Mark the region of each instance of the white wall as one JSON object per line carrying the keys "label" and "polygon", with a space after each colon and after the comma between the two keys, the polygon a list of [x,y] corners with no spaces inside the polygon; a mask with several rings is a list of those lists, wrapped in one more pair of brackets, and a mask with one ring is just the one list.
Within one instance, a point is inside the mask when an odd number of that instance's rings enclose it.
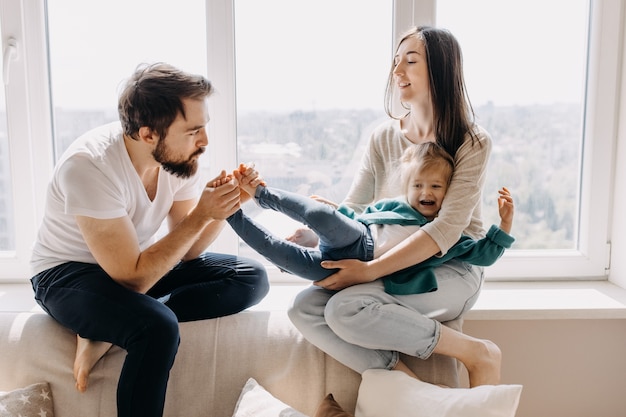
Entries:
{"label": "white wall", "polygon": [[492,340],[499,345],[503,352],[502,384],[520,384],[524,386],[516,417],[620,417],[626,415],[626,320],[616,319],[589,320],[465,320],[464,332],[471,335]]}

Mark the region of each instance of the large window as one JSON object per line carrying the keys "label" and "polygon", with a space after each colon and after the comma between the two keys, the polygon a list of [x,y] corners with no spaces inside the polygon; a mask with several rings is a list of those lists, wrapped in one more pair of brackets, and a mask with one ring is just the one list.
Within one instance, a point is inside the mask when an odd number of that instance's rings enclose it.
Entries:
{"label": "large window", "polygon": [[[464,55],[466,79],[478,121],[493,135],[494,147],[485,194],[485,223],[497,222],[495,192],[502,184],[511,187],[517,202],[514,232],[517,242],[501,261],[488,269],[488,276],[502,278],[603,277],[608,256],[607,240],[610,217],[612,153],[616,135],[620,71],[622,10],[618,1],[565,0],[502,2],[495,0],[315,0],[186,0],[173,7],[147,1],[86,2],[77,0],[50,0],[43,2],[4,0],[0,1],[0,29],[2,36],[4,66],[9,79],[0,111],[0,261],[0,278],[27,278],[30,247],[34,239],[52,166],[69,142],[89,128],[116,118],[118,85],[142,62],[166,61],[192,72],[206,73],[218,90],[210,100],[209,151],[203,168],[209,176],[242,162],[254,162],[269,183],[305,194],[320,194],[339,202],[346,193],[371,128],[384,119],[383,94],[393,46],[400,33],[413,24],[435,24],[450,29],[460,41]],[[213,249],[252,255],[227,228]],[[253,213],[280,235],[290,234],[296,226],[260,211]],[[14,39],[16,54],[7,49]]]}
{"label": "large window", "polygon": [[[372,127],[384,116],[382,105],[386,77],[389,69],[392,41],[392,0],[358,0],[299,2],[288,0],[234,0],[237,109],[237,149],[239,162],[254,162],[269,184],[308,196],[315,194],[340,202],[347,192]],[[281,213],[260,209],[250,203],[245,210],[279,237],[286,237],[299,226]],[[257,255],[242,243],[239,250],[248,257]]]}
{"label": "large window", "polygon": [[12,175],[10,165],[8,131],[6,112],[6,101],[5,86],[9,81],[9,66],[12,60],[16,58],[17,50],[13,39],[5,47],[3,56],[0,55],[0,63],[3,69],[3,82],[0,86],[0,251],[11,252],[15,250],[15,235],[12,199]]}
{"label": "large window", "polygon": [[[509,187],[515,196],[516,206],[514,233],[517,238],[514,249],[577,249],[582,150],[589,5],[587,0],[536,0],[520,2],[446,0],[437,2],[437,23],[453,32],[462,44],[464,55],[464,67],[469,91],[479,123],[491,133],[494,143],[494,151],[488,171],[488,181],[485,188],[485,217],[489,223],[497,223],[496,190],[504,185]],[[559,21],[559,30],[550,32],[528,29],[549,27]]]}
{"label": "large window", "polygon": [[56,160],[70,143],[84,132],[101,124],[117,120],[117,98],[121,84],[140,64],[160,62],[166,62],[191,72],[206,74],[206,25],[204,0],[188,0],[178,3],[177,7],[148,0],[112,0],[104,2],[87,2],[80,0],[48,0],[47,5],[48,34],[50,55],[50,72],[55,131],[54,135]]}

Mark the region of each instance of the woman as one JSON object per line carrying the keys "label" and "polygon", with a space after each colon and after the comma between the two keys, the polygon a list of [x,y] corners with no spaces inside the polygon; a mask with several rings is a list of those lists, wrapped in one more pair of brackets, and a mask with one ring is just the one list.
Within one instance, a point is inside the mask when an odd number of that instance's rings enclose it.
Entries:
{"label": "woman", "polygon": [[[391,119],[375,129],[352,187],[344,203],[357,210],[376,200],[397,195],[399,191],[390,179],[403,150],[415,143],[437,142],[455,158],[455,171],[438,217],[377,259],[365,262],[352,259],[322,262],[323,267],[340,270],[297,295],[289,312],[290,319],[308,340],[344,364],[359,372],[374,368],[402,370],[412,376],[417,377],[399,358],[399,352],[425,359],[433,353],[451,356],[461,361],[468,369],[470,386],[499,383],[501,351],[493,342],[474,338],[440,324],[458,318],[471,308],[477,299],[483,279],[483,269],[454,259],[434,269],[438,285],[438,291],[421,294],[397,296],[386,293],[379,278],[423,261],[437,254],[445,254],[463,234],[479,240],[485,233],[481,219],[481,198],[486,168],[492,145],[488,133],[473,123],[473,113],[464,84],[461,50],[454,36],[448,31],[430,27],[418,27],[407,32],[399,42],[389,76],[386,97],[386,110]],[[407,112],[399,117],[393,115],[394,91]]]}

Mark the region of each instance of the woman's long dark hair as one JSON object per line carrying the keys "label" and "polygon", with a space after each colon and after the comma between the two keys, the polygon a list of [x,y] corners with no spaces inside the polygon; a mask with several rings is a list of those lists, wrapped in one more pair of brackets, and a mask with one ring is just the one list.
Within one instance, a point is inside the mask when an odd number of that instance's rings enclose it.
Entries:
{"label": "woman's long dark hair", "polygon": [[[415,37],[424,43],[431,95],[434,112],[434,125],[436,140],[450,155],[454,156],[459,148],[464,143],[466,133],[470,135],[474,144],[475,134],[473,130],[475,115],[468,96],[464,80],[461,49],[457,40],[448,30],[425,26],[419,26],[411,29],[404,34],[398,43],[398,48],[407,38]],[[385,96],[385,111],[391,118],[400,119],[406,117],[408,113],[401,116],[393,116],[392,111],[394,86],[393,63],[389,74]]]}

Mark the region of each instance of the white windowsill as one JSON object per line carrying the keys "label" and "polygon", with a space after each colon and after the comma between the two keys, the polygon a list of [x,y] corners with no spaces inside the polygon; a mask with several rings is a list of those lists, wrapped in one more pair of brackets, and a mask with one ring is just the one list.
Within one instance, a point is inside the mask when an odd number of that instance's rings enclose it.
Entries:
{"label": "white windowsill", "polygon": [[[524,320],[547,319],[626,319],[626,290],[606,281],[563,281],[541,282],[498,282],[488,281],[484,285],[479,299],[473,309],[465,315],[465,320]],[[282,283],[273,285],[270,294],[253,310],[285,310],[295,295],[310,284],[290,284]]]}
{"label": "white windowsill", "polygon": [[[541,282],[493,282],[489,281],[485,283],[480,297],[473,309],[465,315],[465,320],[519,320],[582,319],[626,319],[626,290],[606,281],[563,281]],[[30,283],[0,284],[0,312],[42,311],[34,301]],[[275,311],[286,310],[294,296],[311,284],[305,283],[274,283],[267,297],[258,305],[250,309],[256,311]]]}

